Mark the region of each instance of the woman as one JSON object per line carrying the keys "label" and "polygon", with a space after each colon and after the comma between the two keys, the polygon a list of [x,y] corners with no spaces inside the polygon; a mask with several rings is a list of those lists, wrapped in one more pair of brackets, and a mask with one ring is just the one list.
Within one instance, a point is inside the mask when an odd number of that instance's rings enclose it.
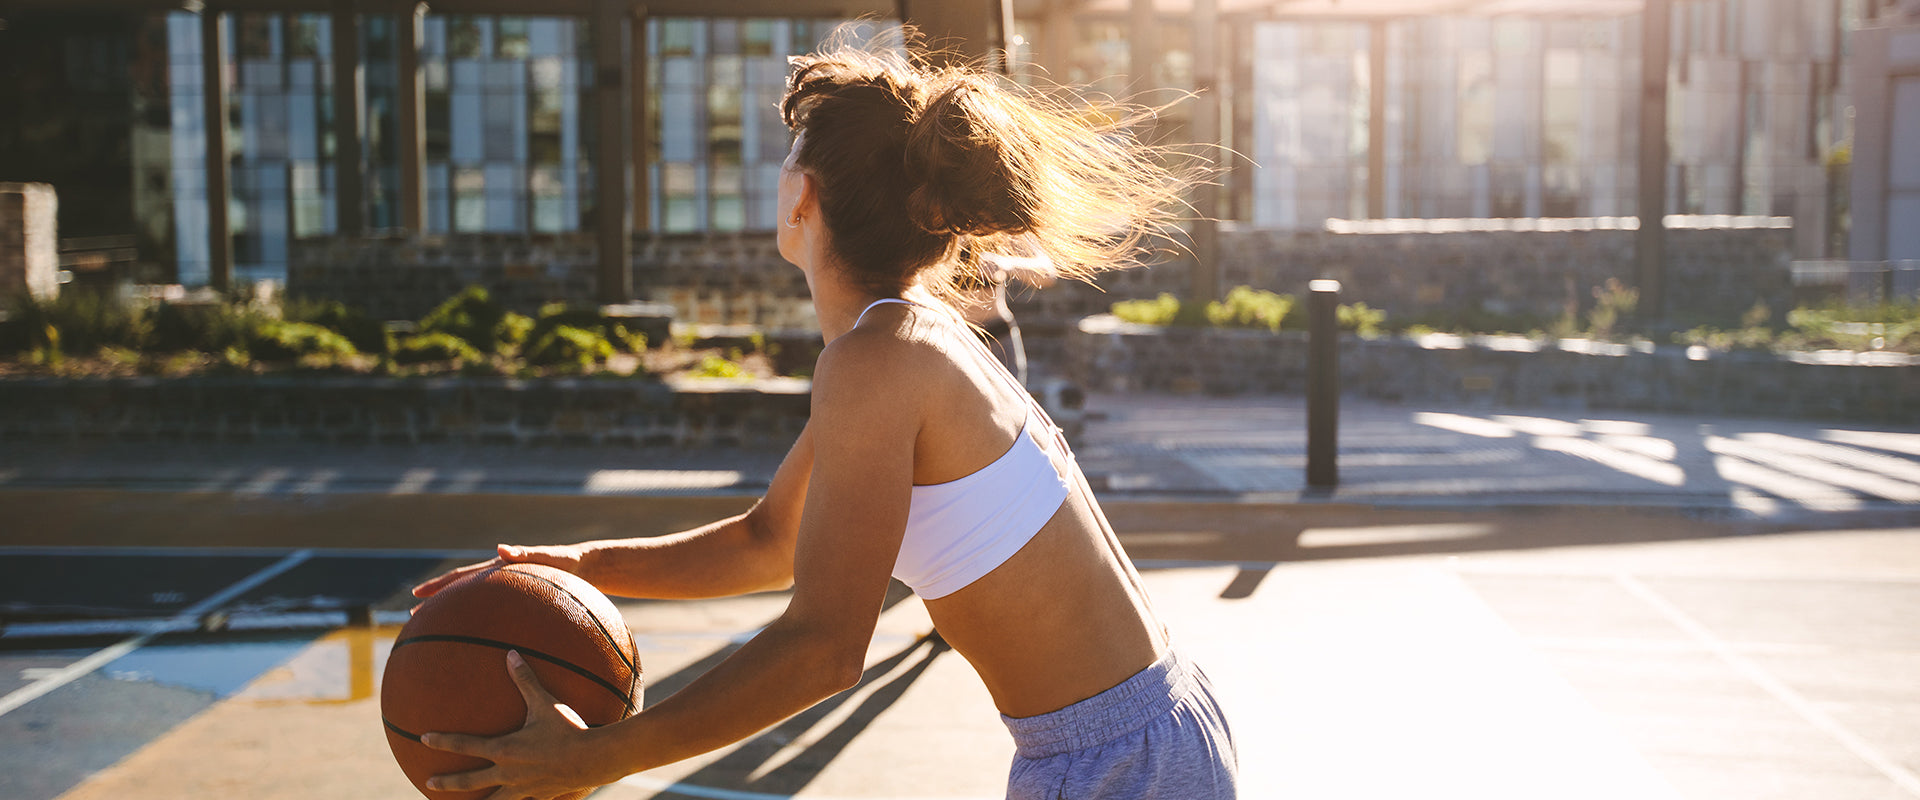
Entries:
{"label": "woman", "polygon": [[[682,690],[624,721],[591,730],[539,701],[522,731],[493,739],[443,734],[425,736],[428,746],[492,760],[490,769],[435,778],[438,789],[501,787],[495,798],[546,797],[601,784],[731,744],[856,684],[891,576],[914,588],[944,639],[978,671],[1018,745],[1009,797],[1215,798],[1233,796],[1237,756],[1206,677],[1173,648],[1056,427],[981,345],[951,306],[981,256],[1037,244],[1063,276],[1080,277],[1122,263],[1183,185],[1145,149],[1036,95],[1019,94],[978,71],[921,69],[896,55],[843,48],[796,60],[782,112],[796,136],[779,181],[779,252],[805,273],[827,346],[815,365],[811,418],[759,503],[742,515],[676,535],[551,547],[501,547],[496,560],[450,572],[415,589],[424,597],[462,576],[501,562],[530,561],[572,570],[611,595],[693,599],[792,587],[786,612],[731,656]],[[546,697],[521,661],[508,666],[530,699]]]}

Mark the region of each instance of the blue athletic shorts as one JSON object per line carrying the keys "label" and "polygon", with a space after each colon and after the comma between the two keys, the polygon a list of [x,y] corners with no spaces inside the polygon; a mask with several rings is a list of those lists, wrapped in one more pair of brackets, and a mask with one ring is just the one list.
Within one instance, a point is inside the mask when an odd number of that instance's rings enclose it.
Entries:
{"label": "blue athletic shorts", "polygon": [[1009,781],[1008,800],[1093,800],[1097,798],[1136,800],[1226,800],[1236,797],[1237,754],[1226,718],[1214,697],[1209,679],[1197,666],[1171,649],[1160,661],[1101,694],[1050,713],[1024,718],[1002,717],[1017,745]]}

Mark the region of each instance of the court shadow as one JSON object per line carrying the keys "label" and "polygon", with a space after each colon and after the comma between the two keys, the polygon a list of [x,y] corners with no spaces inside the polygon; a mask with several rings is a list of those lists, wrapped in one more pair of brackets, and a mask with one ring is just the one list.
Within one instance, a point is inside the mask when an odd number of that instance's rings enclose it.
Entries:
{"label": "court shadow", "polygon": [[[865,670],[857,686],[823,701],[742,743],[736,750],[680,780],[680,785],[782,796],[794,795],[807,786],[886,710],[895,704],[949,646],[933,632]],[[661,681],[661,697],[693,680],[680,677],[692,670],[703,672],[738,646],[723,650]],[[830,729],[820,733],[814,730],[858,698],[858,704]],[[668,788],[652,796],[652,800],[670,800],[691,796]],[[805,738],[811,740],[772,768],[767,767],[789,751],[792,744]]]}

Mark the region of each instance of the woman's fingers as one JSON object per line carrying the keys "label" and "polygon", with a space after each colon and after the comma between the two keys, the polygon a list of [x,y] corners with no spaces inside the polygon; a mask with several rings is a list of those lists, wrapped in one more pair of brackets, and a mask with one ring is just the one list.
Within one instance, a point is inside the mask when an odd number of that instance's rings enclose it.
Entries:
{"label": "woman's fingers", "polygon": [[498,753],[495,743],[499,738],[450,733],[427,733],[422,735],[420,740],[423,745],[431,749],[494,760]]}
{"label": "woman's fingers", "polygon": [[451,584],[474,573],[497,566],[503,563],[502,559],[497,558],[460,567],[446,572],[413,587],[412,592],[413,596],[421,598],[430,597]]}
{"label": "woman's fingers", "polygon": [[433,776],[425,782],[427,788],[438,791],[468,791],[502,785],[501,779],[495,775],[497,767],[490,766],[483,769],[460,773],[456,773]]}

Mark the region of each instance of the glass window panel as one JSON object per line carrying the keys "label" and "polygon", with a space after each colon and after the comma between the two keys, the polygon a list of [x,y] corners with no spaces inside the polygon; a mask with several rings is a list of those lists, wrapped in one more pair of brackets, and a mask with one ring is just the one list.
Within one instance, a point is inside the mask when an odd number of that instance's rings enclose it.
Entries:
{"label": "glass window panel", "polygon": [[453,183],[454,202],[453,209],[454,230],[461,232],[477,232],[485,229],[486,215],[486,177],[480,169],[464,168],[454,170]]}
{"label": "glass window panel", "polygon": [[696,44],[701,38],[701,21],[686,19],[664,19],[659,21],[659,52],[662,57],[683,56],[692,56],[695,52]]}
{"label": "glass window panel", "polygon": [[448,23],[447,44],[448,53],[454,58],[477,58],[481,55],[482,47],[484,18],[472,15],[454,15]]}
{"label": "glass window panel", "polygon": [[775,54],[774,38],[775,30],[773,20],[757,19],[744,22],[742,29],[742,38],[741,53],[751,56],[763,56]]}
{"label": "glass window panel", "polygon": [[495,57],[506,59],[524,59],[530,54],[529,23],[525,17],[502,17],[497,20],[495,43]]}

